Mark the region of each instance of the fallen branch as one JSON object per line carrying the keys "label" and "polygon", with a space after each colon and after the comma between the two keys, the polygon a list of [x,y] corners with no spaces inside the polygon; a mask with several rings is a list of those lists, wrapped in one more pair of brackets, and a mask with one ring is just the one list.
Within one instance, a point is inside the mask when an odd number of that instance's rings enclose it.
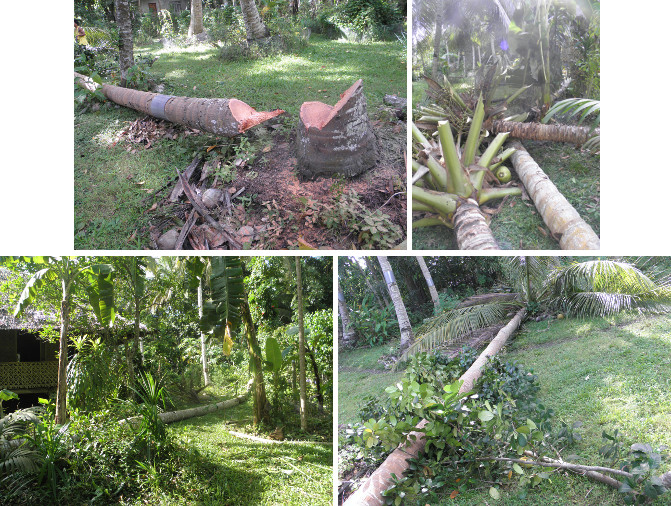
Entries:
{"label": "fallen branch", "polygon": [[194,209],[191,214],[185,223],[181,230],[176,243],[175,248],[177,250],[183,250],[183,244],[188,234],[192,228],[194,226],[198,216],[198,214]]}
{"label": "fallen branch", "polygon": [[[201,156],[196,156],[191,163],[185,170],[183,174],[187,181],[190,179],[197,166],[201,163]],[[178,178],[177,184],[171,193],[169,200],[172,202],[176,202],[183,192],[183,186],[181,180]]]}
{"label": "fallen branch", "polygon": [[211,225],[222,233],[229,243],[234,249],[242,249],[242,245],[232,237],[232,232],[226,227],[221,224],[216,220],[206,211],[201,199],[193,192],[188,182],[182,174],[176,169],[180,180],[183,186],[185,194],[197,212]]}

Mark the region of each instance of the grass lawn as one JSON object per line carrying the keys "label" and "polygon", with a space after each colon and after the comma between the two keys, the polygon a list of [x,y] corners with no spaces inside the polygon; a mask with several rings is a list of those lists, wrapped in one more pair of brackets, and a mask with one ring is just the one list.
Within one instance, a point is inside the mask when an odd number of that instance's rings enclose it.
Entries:
{"label": "grass lawn", "polygon": [[[526,149],[559,190],[580,215],[592,228],[596,234],[600,235],[600,156],[579,150],[570,144],[547,142],[522,141]],[[551,237],[550,232],[530,199],[518,197],[507,197],[504,201],[496,200],[487,205],[493,208],[501,206],[497,214],[492,217],[490,228],[501,249],[559,249],[558,242]],[[457,249],[456,240],[452,231],[442,226],[413,229],[413,248],[418,249]],[[413,105],[418,97],[423,97],[426,86],[423,82],[413,83]],[[513,176],[513,180],[518,186],[522,185],[512,167],[512,162],[506,162]]]}
{"label": "grass lawn", "polygon": [[[398,137],[398,144],[405,147],[405,129],[391,122],[380,107],[385,94],[405,95],[405,49],[397,42],[350,43],[313,36],[308,45],[294,54],[280,54],[257,60],[226,62],[218,58],[218,50],[208,45],[166,49],[157,44],[136,48],[136,55],[150,53],[159,57],[150,70],[165,87],[162,93],[195,97],[239,98],[258,110],[284,109],[287,113],[271,129],[260,125],[235,141],[223,140],[209,134],[197,135],[178,129],[176,138],[163,137],[152,141],[150,149],[143,144],[133,144],[121,135],[131,123],[143,117],[140,113],[108,103],[95,112],[75,112],[75,214],[75,249],[142,249],[152,247],[152,231],[170,225],[183,226],[184,212],[179,205],[167,205],[160,198],[172,188],[176,169],[184,170],[197,154],[214,163],[220,162],[219,181],[246,191],[233,204],[239,204],[242,213],[254,211],[260,228],[263,216],[268,229],[278,225],[287,234],[291,233],[319,243],[301,230],[306,212],[311,215],[313,204],[309,196],[295,195],[282,184],[299,186],[294,170],[293,137],[300,105],[305,101],[319,101],[333,105],[352,83],[361,77],[370,115],[383,147],[375,178],[356,178],[360,187],[371,187],[368,194],[357,186],[363,204],[374,211],[403,186],[406,178],[397,176],[383,137]],[[348,182],[334,181],[323,183],[324,202],[328,204],[350,189]],[[296,200],[295,209],[288,210],[279,197],[263,194],[267,186],[276,186]],[[398,196],[384,208],[392,221],[405,222],[405,204],[396,203]],[[343,231],[332,225],[324,242],[332,244]],[[225,168],[226,164],[242,157],[250,159],[245,167]],[[262,205],[277,199],[286,215]],[[393,154],[400,162],[403,176],[402,151]],[[272,163],[285,162],[282,172]],[[240,221],[250,225],[251,218],[247,216]],[[293,247],[279,242],[276,247]],[[270,177],[275,183],[265,181],[264,176]],[[327,207],[319,207],[318,212],[324,213]]]}
{"label": "grass lawn", "polygon": [[[308,503],[323,505],[332,504],[332,446],[307,443],[301,444],[266,444],[234,436],[228,431],[251,432],[251,400],[238,406],[206,415],[170,424],[168,430],[177,448],[175,452],[179,461],[175,475],[168,481],[166,476],[154,481],[148,480],[146,493],[132,504],[193,504],[216,505],[258,504],[271,505],[290,504],[299,505]],[[292,429],[285,429],[285,436],[288,440],[299,434]]]}
{"label": "grass lawn", "polygon": [[[540,400],[555,411],[555,419],[571,424],[579,420],[584,424],[578,431],[583,439],[563,451],[563,456],[578,455],[577,463],[596,465],[606,464],[597,451],[604,443],[601,436],[603,430],[611,434],[618,428],[626,449],[633,443],[648,443],[656,449],[663,445],[671,446],[671,316],[641,317],[619,315],[608,319],[560,320],[526,323],[502,353],[502,357],[510,361],[517,361],[536,374],[541,387]],[[535,489],[501,488],[501,500],[495,504],[518,505],[538,504],[549,505],[587,505],[622,504],[622,497],[617,491],[579,476],[554,474],[551,481],[544,481]],[[469,505],[492,504],[487,487],[460,494],[456,499],[441,497],[422,498],[417,504],[456,504]],[[657,474],[671,470],[671,461],[666,459]],[[669,504],[669,496],[664,496],[652,504]],[[361,394],[381,394],[372,390]],[[340,383],[348,377],[341,376]]]}

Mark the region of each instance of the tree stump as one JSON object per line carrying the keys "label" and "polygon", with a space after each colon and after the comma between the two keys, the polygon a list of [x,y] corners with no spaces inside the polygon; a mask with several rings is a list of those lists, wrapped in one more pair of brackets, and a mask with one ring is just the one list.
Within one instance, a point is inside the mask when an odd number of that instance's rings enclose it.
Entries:
{"label": "tree stump", "polygon": [[312,178],[322,175],[342,174],[348,177],[358,175],[375,165],[378,153],[377,142],[367,113],[365,96],[362,91],[362,80],[357,80],[343,95],[334,107],[318,102],[306,102],[301,105],[297,139],[298,172],[305,177]]}

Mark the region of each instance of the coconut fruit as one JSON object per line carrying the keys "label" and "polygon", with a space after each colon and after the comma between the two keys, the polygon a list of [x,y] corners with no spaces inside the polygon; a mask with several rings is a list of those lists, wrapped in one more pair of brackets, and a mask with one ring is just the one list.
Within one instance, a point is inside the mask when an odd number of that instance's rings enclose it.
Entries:
{"label": "coconut fruit", "polygon": [[205,191],[202,196],[202,201],[205,206],[209,209],[216,207],[222,199],[223,193],[221,189],[210,188]]}
{"label": "coconut fruit", "polygon": [[175,249],[177,241],[179,236],[179,232],[176,228],[172,228],[160,236],[157,241],[158,248],[162,250],[171,250]]}
{"label": "coconut fruit", "polygon": [[500,183],[506,183],[510,181],[511,179],[511,174],[509,169],[504,166],[502,166],[497,169],[495,174]]}

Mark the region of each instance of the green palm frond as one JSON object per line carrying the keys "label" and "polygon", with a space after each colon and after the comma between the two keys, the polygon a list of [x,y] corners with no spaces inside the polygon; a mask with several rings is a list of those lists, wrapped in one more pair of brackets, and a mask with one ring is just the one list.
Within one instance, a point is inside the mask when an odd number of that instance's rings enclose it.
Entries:
{"label": "green palm frond", "polygon": [[512,285],[515,291],[523,294],[526,301],[539,300],[543,295],[543,286],[545,281],[550,273],[559,266],[559,260],[555,257],[518,256],[514,257],[508,257],[503,260],[506,276]]}
{"label": "green palm frond", "polygon": [[39,461],[40,455],[32,447],[27,445],[27,439],[18,440],[25,435],[29,425],[41,423],[36,413],[42,410],[39,408],[30,408],[25,410],[21,410],[11,413],[0,419],[0,476],[18,472],[29,473],[36,472],[39,468]]}
{"label": "green palm frond", "polygon": [[417,353],[427,352],[439,346],[452,343],[467,334],[475,330],[489,326],[502,320],[510,310],[512,305],[518,307],[519,303],[507,301],[475,305],[456,309],[441,314],[424,322],[415,333],[418,337],[399,358],[397,364],[406,360]]}
{"label": "green palm frond", "polygon": [[644,312],[664,312],[671,309],[671,284],[667,281],[658,282],[645,274],[634,265],[607,260],[596,260],[574,264],[556,270],[547,280],[546,291],[553,306],[560,308],[580,316],[604,316],[625,310],[635,309]]}
{"label": "green palm frond", "polygon": [[[541,123],[547,123],[553,116],[557,114],[561,115],[565,114],[572,118],[579,115],[578,124],[582,124],[589,115],[596,116],[591,125],[592,131],[600,125],[600,100],[577,98],[569,98],[556,103],[551,107],[543,118]],[[594,150],[600,148],[600,135],[594,135],[582,146],[586,149]]]}
{"label": "green palm frond", "polygon": [[113,37],[111,33],[103,29],[96,27],[83,27],[86,34],[86,39],[89,45],[94,46],[98,46],[102,43],[114,44],[115,42]]}

